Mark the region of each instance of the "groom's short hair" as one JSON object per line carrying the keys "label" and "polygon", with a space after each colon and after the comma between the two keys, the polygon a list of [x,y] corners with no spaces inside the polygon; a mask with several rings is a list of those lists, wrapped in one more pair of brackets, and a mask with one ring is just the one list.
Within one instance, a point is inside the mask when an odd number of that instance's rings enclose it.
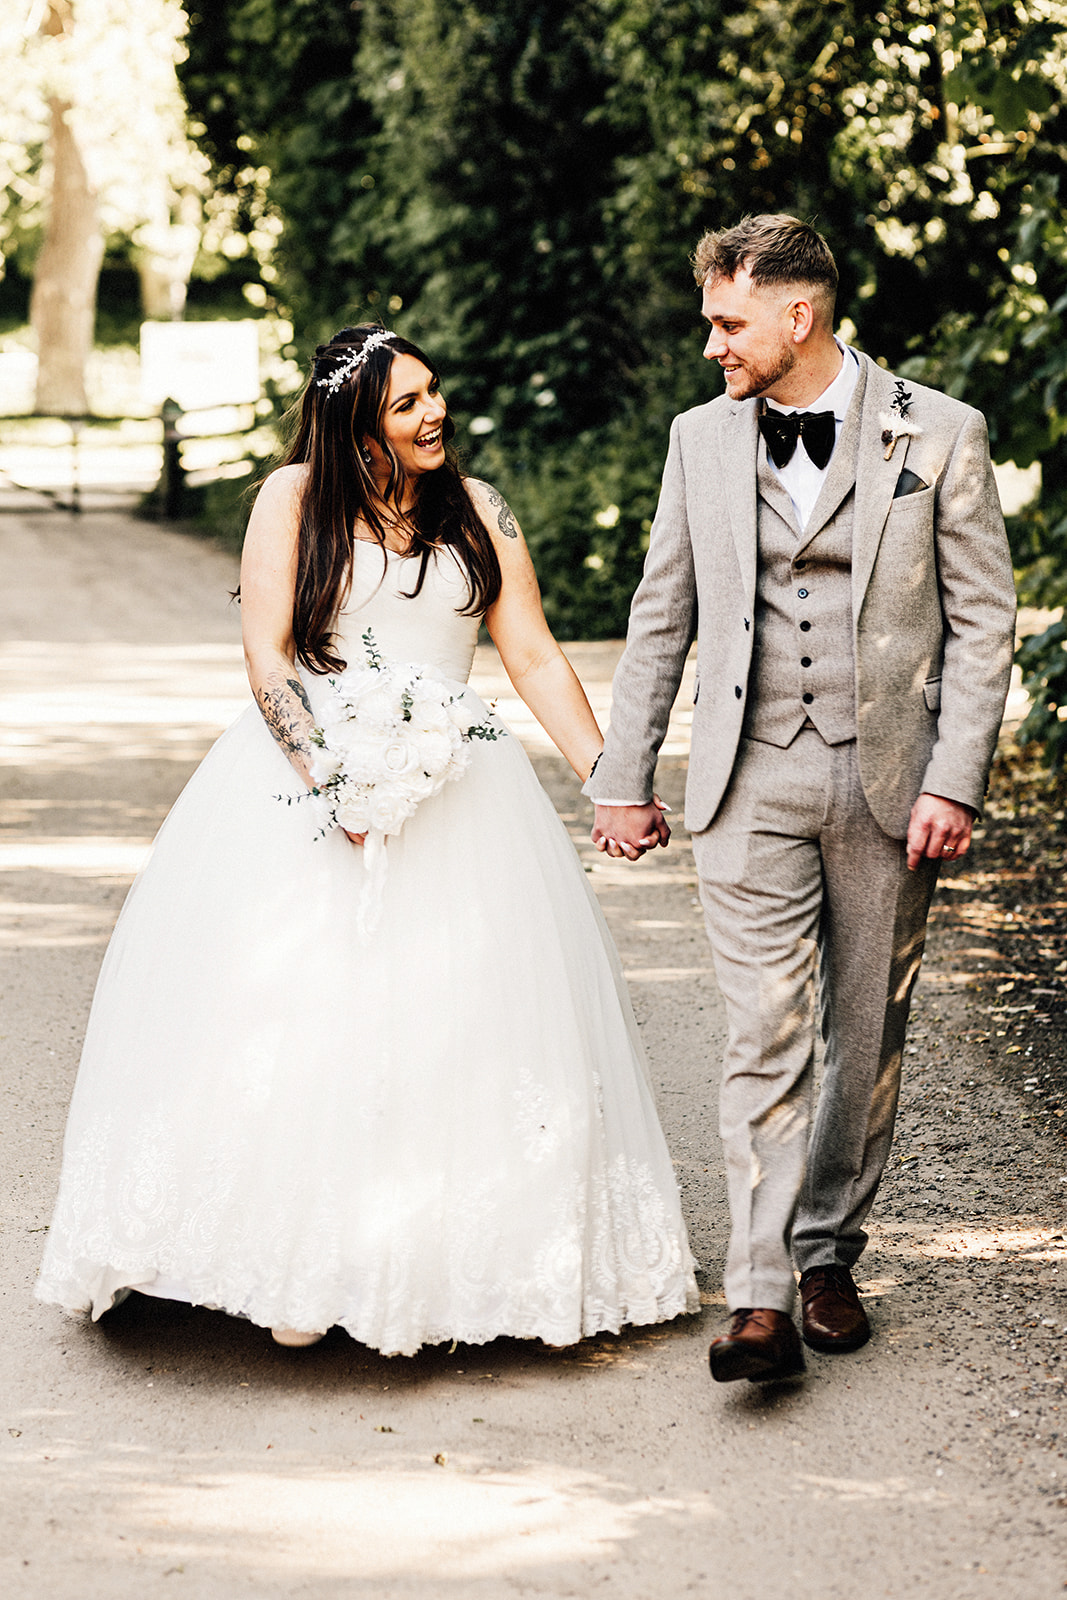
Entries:
{"label": "groom's short hair", "polygon": [[832,313],[838,285],[838,273],[831,251],[819,233],[808,224],[786,214],[764,214],[747,217],[730,229],[705,232],[692,256],[694,275],[699,286],[720,279],[732,280],[740,270],[748,271],[754,288],[793,285],[811,287]]}

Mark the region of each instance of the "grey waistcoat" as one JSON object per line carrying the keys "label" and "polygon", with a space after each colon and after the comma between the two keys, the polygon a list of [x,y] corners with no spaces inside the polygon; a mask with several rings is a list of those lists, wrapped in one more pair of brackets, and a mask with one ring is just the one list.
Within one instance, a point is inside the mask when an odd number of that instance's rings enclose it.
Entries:
{"label": "grey waistcoat", "polygon": [[[854,494],[841,475],[850,469],[855,445],[846,426],[837,445],[824,488],[808,525],[810,533],[798,534],[791,499],[760,446],[757,527],[758,557],[754,649],[743,735],[781,747],[788,746],[808,718],[828,744],[838,744],[857,736],[851,580]],[[845,494],[829,517],[820,515],[833,493],[835,477]]]}
{"label": "grey waistcoat", "polygon": [[829,745],[856,738],[856,663],[853,652],[853,499],[850,495],[811,540],[797,534],[792,504],[773,468],[761,459],[757,523],[758,561],[752,669],[749,679],[749,708],[744,727],[745,737],[784,747],[792,743],[808,717]]}

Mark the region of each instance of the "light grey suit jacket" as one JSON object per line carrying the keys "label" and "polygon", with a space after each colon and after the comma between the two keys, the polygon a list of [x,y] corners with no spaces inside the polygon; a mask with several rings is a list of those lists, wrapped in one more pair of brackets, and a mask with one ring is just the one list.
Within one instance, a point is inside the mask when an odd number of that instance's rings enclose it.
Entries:
{"label": "light grey suit jacket", "polygon": [[[922,433],[899,439],[888,462],[881,434],[896,379],[862,354],[853,405],[860,407],[856,480],[831,468],[803,538],[810,539],[854,489],[852,593],[858,750],[863,789],[874,817],[888,835],[904,838],[912,805],[922,790],[980,809],[1011,672],[1015,605],[1013,576],[982,414],[934,390],[907,382],[912,401],[908,418]],[[686,826],[697,833],[712,822],[734,767],[748,695],[756,596],[758,403],[721,397],[675,418],[643,579],[632,604],[626,649],[614,679],[612,715],[605,750],[584,790],[593,799],[650,799],[655,765],[690,644],[698,634],[697,687],[686,798]]]}

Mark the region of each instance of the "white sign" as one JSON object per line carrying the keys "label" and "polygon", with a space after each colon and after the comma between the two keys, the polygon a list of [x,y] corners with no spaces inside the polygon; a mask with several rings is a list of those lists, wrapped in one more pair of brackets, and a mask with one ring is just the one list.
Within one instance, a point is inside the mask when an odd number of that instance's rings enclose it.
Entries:
{"label": "white sign", "polygon": [[141,391],[146,404],[157,409],[168,399],[174,399],[184,411],[223,405],[254,402],[260,398],[258,329],[254,320],[199,322],[146,322],[140,327]]}

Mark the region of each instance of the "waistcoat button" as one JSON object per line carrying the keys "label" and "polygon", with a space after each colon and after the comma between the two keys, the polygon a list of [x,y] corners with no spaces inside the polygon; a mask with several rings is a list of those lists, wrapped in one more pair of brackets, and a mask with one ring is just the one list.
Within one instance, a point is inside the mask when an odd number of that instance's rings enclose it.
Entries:
{"label": "waistcoat button", "polygon": [[810,704],[814,701],[814,695],[809,692],[805,692],[802,696],[803,703]]}
{"label": "waistcoat button", "polygon": [[808,598],[810,592],[805,588],[800,588],[797,592],[799,598],[804,599]]}

